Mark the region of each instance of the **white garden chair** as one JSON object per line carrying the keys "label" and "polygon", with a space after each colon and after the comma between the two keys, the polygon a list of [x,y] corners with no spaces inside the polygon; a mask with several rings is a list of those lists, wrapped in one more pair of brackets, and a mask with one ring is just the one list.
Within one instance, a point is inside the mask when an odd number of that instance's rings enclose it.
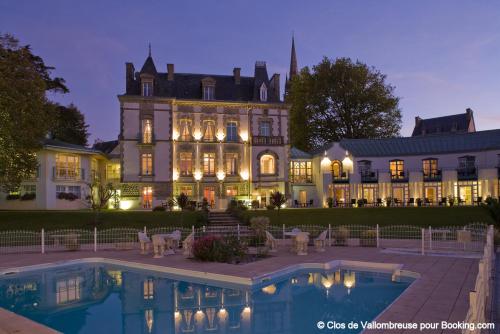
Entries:
{"label": "white garden chair", "polygon": [[149,248],[151,244],[151,241],[147,234],[143,232],[138,232],[138,237],[140,244],[141,250],[141,254],[144,255],[149,253]]}
{"label": "white garden chair", "polygon": [[278,248],[278,240],[274,238],[270,232],[266,231],[265,230],[266,236],[266,246],[270,248],[270,252],[277,252]]}
{"label": "white garden chair", "polygon": [[154,258],[161,258],[164,256],[166,243],[165,239],[163,235],[153,235],[152,238],[153,250],[154,254]]}
{"label": "white garden chair", "polygon": [[182,244],[183,250],[183,255],[189,258],[193,257],[194,236],[194,235],[194,232],[190,233],[183,242]]}
{"label": "white garden chair", "polygon": [[326,230],[322,232],[314,241],[315,248],[317,252],[325,252],[326,242],[328,230]]}
{"label": "white garden chair", "polygon": [[296,249],[297,255],[307,255],[309,238],[308,234],[304,232],[299,232],[295,238],[296,242]]}

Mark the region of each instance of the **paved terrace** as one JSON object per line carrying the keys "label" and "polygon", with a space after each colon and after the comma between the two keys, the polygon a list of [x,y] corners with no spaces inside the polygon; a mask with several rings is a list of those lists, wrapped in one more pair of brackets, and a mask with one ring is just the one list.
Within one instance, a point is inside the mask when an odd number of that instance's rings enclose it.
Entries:
{"label": "paved terrace", "polygon": [[[473,289],[478,269],[478,260],[474,259],[382,253],[376,248],[328,247],[326,252],[322,253],[311,252],[306,256],[297,256],[283,250],[275,254],[270,258],[247,264],[237,265],[214,263],[204,263],[186,259],[180,254],[168,256],[161,259],[154,259],[149,255],[140,255],[138,250],[129,251],[71,252],[66,252],[43,254],[24,254],[0,255],[0,269],[88,257],[100,257],[193,270],[251,278],[284,268],[290,265],[302,262],[324,263],[334,260],[347,260],[402,264],[404,269],[419,273],[421,277],[414,282],[378,319],[379,322],[391,321],[396,322],[437,322],[444,321],[455,322],[464,321],[468,307],[468,292]],[[12,333],[12,326],[6,327],[9,322],[0,321],[0,333]],[[461,333],[460,330],[447,330],[443,331],[429,330],[427,333]],[[413,332],[392,330],[386,332],[391,334],[408,333]],[[384,333],[372,330],[364,333]],[[426,333],[425,331],[413,331],[417,333]]]}

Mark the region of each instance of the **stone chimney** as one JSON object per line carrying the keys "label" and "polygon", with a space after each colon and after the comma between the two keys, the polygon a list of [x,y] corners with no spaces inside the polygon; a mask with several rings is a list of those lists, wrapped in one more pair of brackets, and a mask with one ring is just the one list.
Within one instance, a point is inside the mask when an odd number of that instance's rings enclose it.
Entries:
{"label": "stone chimney", "polygon": [[270,84],[270,88],[273,90],[274,94],[274,99],[278,101],[280,101],[280,74],[276,73],[271,77]]}
{"label": "stone chimney", "polygon": [[240,72],[241,74],[241,68],[235,67],[233,70],[233,75],[235,84],[239,85],[241,81],[241,77]]}
{"label": "stone chimney", "polygon": [[135,69],[133,63],[127,62],[126,65],[126,91],[128,94],[131,90],[133,86],[135,73]]}
{"label": "stone chimney", "polygon": [[168,81],[173,81],[174,79],[174,64],[167,64],[167,77]]}
{"label": "stone chimney", "polygon": [[419,125],[422,120],[419,116],[416,116],[415,119],[415,126],[419,126]]}

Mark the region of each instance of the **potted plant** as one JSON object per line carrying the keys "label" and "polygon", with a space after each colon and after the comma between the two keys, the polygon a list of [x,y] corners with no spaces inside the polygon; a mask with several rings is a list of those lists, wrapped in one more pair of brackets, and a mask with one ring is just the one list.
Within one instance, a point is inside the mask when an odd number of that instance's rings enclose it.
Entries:
{"label": "potted plant", "polygon": [[252,209],[255,210],[259,208],[259,201],[257,200],[252,200],[251,205]]}
{"label": "potted plant", "polygon": [[454,205],[454,201],[455,201],[454,197],[450,195],[449,197],[448,195],[448,202],[450,206],[453,206]]}
{"label": "potted plant", "polygon": [[364,200],[365,199],[358,199],[357,202],[357,206],[359,207],[363,207],[365,203]]}
{"label": "potted plant", "polygon": [[391,207],[393,202],[393,201],[392,197],[386,197],[386,205],[387,207]]}
{"label": "potted plant", "polygon": [[250,228],[253,232],[254,236],[249,240],[248,245],[248,250],[249,254],[259,255],[261,256],[266,254],[269,250],[266,244],[266,232],[268,228],[270,223],[270,218],[263,216],[257,216],[259,217],[254,217],[250,219]]}
{"label": "potted plant", "polygon": [[285,195],[278,191],[271,193],[270,197],[271,203],[274,207],[276,207],[278,211],[277,215],[278,221],[279,224],[280,220],[280,210],[282,206],[286,203],[286,199]]}
{"label": "potted plant", "polygon": [[347,245],[347,241],[349,237],[350,233],[350,232],[347,228],[343,227],[339,227],[334,233],[335,243],[335,245],[342,246],[343,246]]}
{"label": "potted plant", "polygon": [[328,197],[327,200],[328,209],[329,208],[333,208],[333,204],[334,202],[332,197]]}
{"label": "potted plant", "polygon": [[416,200],[418,208],[419,207],[421,207],[423,202],[421,198],[417,198]]}

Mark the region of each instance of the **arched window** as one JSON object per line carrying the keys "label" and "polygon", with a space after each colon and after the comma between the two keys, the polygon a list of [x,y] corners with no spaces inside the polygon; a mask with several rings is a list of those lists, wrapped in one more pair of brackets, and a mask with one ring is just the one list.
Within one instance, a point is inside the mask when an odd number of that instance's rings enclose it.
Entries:
{"label": "arched window", "polygon": [[263,82],[260,88],[260,101],[267,101],[267,88],[265,84]]}
{"label": "arched window", "polygon": [[275,157],[269,154],[264,154],[260,159],[260,164],[261,174],[275,174]]}
{"label": "arched window", "polygon": [[152,143],[153,133],[152,120],[150,119],[144,119],[142,122],[142,142],[145,144],[150,144]]}
{"label": "arched window", "polygon": [[332,172],[332,176],[335,180],[335,178],[340,178],[342,174],[342,169],[341,162],[337,160],[336,160],[332,162],[331,166]]}

